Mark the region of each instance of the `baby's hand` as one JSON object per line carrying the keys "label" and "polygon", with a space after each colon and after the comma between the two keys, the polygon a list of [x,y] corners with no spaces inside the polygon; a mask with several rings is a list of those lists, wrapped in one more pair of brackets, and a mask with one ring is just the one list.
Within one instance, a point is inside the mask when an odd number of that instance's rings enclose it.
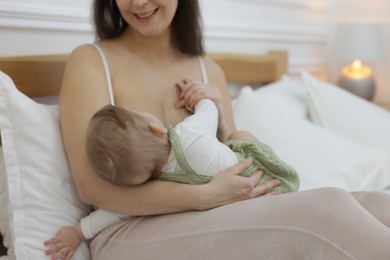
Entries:
{"label": "baby's hand", "polygon": [[217,136],[220,141],[226,141],[230,132],[227,123],[225,119],[224,112],[223,101],[222,96],[217,86],[205,84],[202,82],[192,81],[184,79],[180,82],[176,83],[176,87],[179,93],[179,100],[176,104],[176,108],[186,108],[189,112],[194,113],[196,104],[202,99],[209,99],[213,101],[217,108],[218,112],[218,127]]}
{"label": "baby's hand", "polygon": [[215,86],[206,84],[202,82],[188,80],[185,79],[180,82],[176,83],[176,86],[179,92],[179,100],[176,105],[176,108],[186,108],[188,111],[193,112],[196,105],[200,100],[206,98],[212,100],[216,105],[218,109],[220,119],[224,117],[224,114],[222,101],[222,97],[217,87]]}
{"label": "baby's hand", "polygon": [[61,227],[54,237],[44,242],[44,245],[49,247],[45,252],[46,255],[52,255],[51,260],[55,260],[59,259],[66,260],[70,260],[81,243],[82,239],[78,233],[76,227]]}

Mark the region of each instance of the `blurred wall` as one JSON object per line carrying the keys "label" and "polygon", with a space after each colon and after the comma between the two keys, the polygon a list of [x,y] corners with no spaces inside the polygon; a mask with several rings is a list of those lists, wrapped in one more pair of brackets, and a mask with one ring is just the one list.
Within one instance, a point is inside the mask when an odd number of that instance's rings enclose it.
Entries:
{"label": "blurred wall", "polygon": [[90,0],[0,0],[0,56],[7,56],[25,54],[64,53],[69,52],[75,47],[81,43],[93,41],[94,37],[90,20]]}
{"label": "blurred wall", "polygon": [[304,0],[215,0],[211,1],[201,0],[202,5],[207,49],[213,51],[251,53],[264,53],[271,49],[287,50],[289,54],[289,72],[296,75],[302,70],[308,70],[323,77],[325,72],[325,53],[329,31],[326,23],[329,15],[329,6],[327,1],[315,1],[311,4]]}
{"label": "blurred wall", "polygon": [[[276,50],[287,50],[289,54],[289,73],[297,77],[300,71],[307,70],[323,78],[335,83],[341,65],[330,58],[332,34],[336,25],[343,22],[374,22],[381,23],[383,28],[384,44],[386,53],[383,62],[372,65],[375,70],[379,87],[374,101],[381,103],[390,103],[390,52],[389,48],[390,28],[389,24],[390,14],[390,1],[386,0],[268,0],[200,0],[203,16],[206,50],[211,51],[249,53],[261,54],[271,49]],[[69,52],[79,44],[94,41],[93,28],[90,21],[90,10],[91,0],[0,0],[0,55],[36,54],[47,53],[60,53]]]}

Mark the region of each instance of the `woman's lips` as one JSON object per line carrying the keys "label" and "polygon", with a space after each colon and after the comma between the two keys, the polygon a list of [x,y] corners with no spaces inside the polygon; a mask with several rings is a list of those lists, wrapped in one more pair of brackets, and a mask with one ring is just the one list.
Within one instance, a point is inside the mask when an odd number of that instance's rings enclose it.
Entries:
{"label": "woman's lips", "polygon": [[158,11],[158,7],[157,9],[147,12],[141,13],[134,13],[134,15],[137,19],[142,20],[148,19],[149,18],[153,16]]}

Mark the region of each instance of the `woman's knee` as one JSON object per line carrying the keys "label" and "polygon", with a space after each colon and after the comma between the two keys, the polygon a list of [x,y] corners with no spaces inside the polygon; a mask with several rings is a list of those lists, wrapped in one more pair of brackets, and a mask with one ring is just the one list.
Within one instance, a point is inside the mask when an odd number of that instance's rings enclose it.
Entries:
{"label": "woman's knee", "polygon": [[318,188],[319,192],[322,193],[333,195],[340,196],[346,196],[350,197],[351,195],[352,194],[348,191],[344,189],[337,187],[321,187],[323,188]]}

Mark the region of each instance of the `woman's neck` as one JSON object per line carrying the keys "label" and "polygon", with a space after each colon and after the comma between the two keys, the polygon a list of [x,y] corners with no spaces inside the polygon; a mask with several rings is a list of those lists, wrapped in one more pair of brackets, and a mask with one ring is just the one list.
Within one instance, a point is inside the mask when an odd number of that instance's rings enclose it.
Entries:
{"label": "woman's neck", "polygon": [[164,60],[173,56],[177,51],[172,40],[170,29],[158,36],[154,37],[146,37],[130,30],[128,27],[124,34],[124,38],[127,43],[128,48],[135,54],[141,58],[146,59],[150,61],[155,60]]}

